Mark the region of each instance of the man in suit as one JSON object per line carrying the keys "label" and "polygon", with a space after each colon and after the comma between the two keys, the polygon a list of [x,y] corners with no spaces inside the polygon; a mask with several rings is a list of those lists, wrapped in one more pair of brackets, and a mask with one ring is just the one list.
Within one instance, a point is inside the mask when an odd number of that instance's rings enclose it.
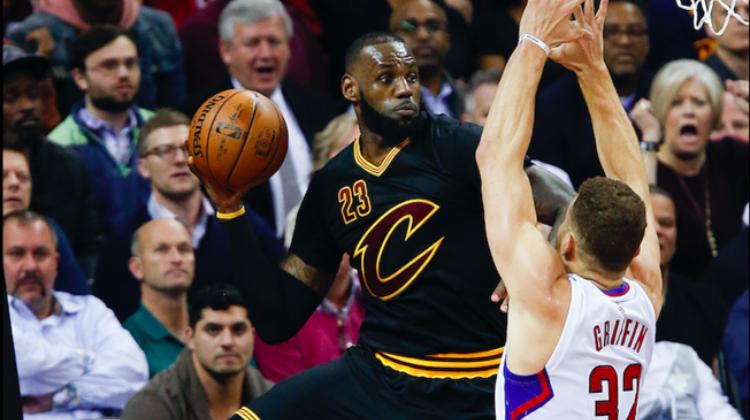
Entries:
{"label": "man in suit", "polygon": [[[187,164],[188,156],[183,147],[189,128],[189,119],[177,111],[163,109],[156,112],[150,120],[144,124],[139,136],[136,150],[139,156],[138,170],[141,175],[150,181],[151,189],[147,202],[126,215],[116,229],[104,242],[99,255],[94,284],[94,294],[103,300],[122,322],[139,309],[141,298],[139,283],[128,269],[133,235],[139,228],[150,220],[162,218],[175,219],[184,225],[190,234],[196,260],[193,287],[188,290],[189,299],[193,297],[195,291],[206,285],[220,281],[231,275],[227,257],[229,252],[228,238],[219,226],[212,207],[199,188],[199,181],[189,170]],[[281,244],[259,216],[251,214],[255,231],[260,237],[269,258],[279,260],[283,250]]]}
{"label": "man in suit", "polygon": [[289,146],[286,158],[278,172],[272,176],[268,183],[252,190],[246,198],[247,203],[272,225],[278,237],[282,237],[287,216],[290,210],[298,205],[308,185],[312,171],[311,143],[315,133],[321,130],[334,115],[329,101],[321,94],[311,92],[283,80],[291,55],[289,42],[292,35],[292,21],[280,0],[232,0],[222,12],[219,21],[220,53],[231,77],[231,88],[255,90],[270,98],[277,106],[285,119],[289,134]]}
{"label": "man in suit", "polygon": [[[559,167],[569,174],[573,185],[577,188],[585,179],[604,174],[597,156],[591,120],[575,76],[571,73],[540,91],[537,100],[537,113],[532,140],[528,153],[533,158]],[[652,77],[643,67],[649,51],[648,28],[640,0],[610,0],[604,28],[604,59],[624,108],[628,112],[640,98],[648,97]]]}

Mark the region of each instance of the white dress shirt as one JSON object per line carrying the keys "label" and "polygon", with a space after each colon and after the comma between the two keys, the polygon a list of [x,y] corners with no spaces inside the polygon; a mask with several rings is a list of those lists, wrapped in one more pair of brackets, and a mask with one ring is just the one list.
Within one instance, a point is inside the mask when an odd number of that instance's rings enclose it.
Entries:
{"label": "white dress shirt", "polygon": [[[202,212],[199,220],[195,227],[191,232],[191,243],[193,248],[196,249],[199,247],[200,241],[206,232],[207,228],[208,217],[214,214],[214,210],[209,200],[204,195],[202,203]],[[184,222],[178,219],[174,213],[159,203],[152,192],[149,197],[147,204],[147,210],[152,219],[167,218],[177,220],[184,224]]]}
{"label": "white dress shirt", "polygon": [[[285,120],[288,132],[288,150],[286,159],[291,159],[300,189],[300,197],[304,196],[312,174],[312,153],[294,114],[284,98],[279,85],[269,98],[276,104]],[[275,232],[278,238],[283,237],[287,216],[284,210],[286,206],[284,200],[281,177],[279,170],[269,179],[275,223]],[[233,87],[237,89],[245,89],[236,79],[232,78]],[[290,208],[299,203],[293,203]]]}
{"label": "white dress shirt", "polygon": [[39,321],[24,302],[12,296],[7,296],[21,395],[37,396],[55,393],[56,407],[50,412],[24,416],[25,419],[70,419],[103,417],[98,409],[112,409],[121,410],[132,395],[136,393],[148,380],[148,368],[145,356],[128,331],[123,328],[109,308],[100,300],[92,295],[80,296],[54,291],[54,297],[59,304],[57,312]]}

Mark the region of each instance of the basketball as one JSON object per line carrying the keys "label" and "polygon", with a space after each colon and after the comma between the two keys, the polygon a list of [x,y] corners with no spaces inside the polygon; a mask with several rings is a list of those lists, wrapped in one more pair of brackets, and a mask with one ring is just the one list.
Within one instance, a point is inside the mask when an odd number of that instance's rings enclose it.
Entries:
{"label": "basketball", "polygon": [[229,89],[221,92],[211,97],[202,104],[192,118],[187,145],[188,153],[193,159],[194,170],[211,179],[214,186],[224,186],[229,192],[251,188],[268,180],[282,164],[286,155],[288,143],[288,132],[283,116],[272,101],[260,93],[250,90]]}

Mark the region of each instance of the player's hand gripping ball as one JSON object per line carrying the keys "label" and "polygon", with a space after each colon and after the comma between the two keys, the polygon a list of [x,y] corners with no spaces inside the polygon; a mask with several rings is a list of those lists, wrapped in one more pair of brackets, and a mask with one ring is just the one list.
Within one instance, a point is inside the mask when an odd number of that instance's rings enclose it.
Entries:
{"label": "player's hand gripping ball", "polygon": [[285,122],[279,110],[271,100],[258,92],[247,90],[231,89],[216,94],[202,104],[192,118],[187,143],[191,169],[211,193],[219,195],[213,199],[224,199],[237,195],[243,195],[247,190],[268,180],[282,164],[287,153],[288,134]]}

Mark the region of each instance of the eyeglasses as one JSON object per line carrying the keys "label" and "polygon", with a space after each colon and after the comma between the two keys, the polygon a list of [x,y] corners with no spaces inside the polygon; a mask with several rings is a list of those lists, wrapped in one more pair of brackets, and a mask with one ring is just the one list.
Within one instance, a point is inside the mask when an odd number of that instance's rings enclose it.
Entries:
{"label": "eyeglasses", "polygon": [[626,35],[630,38],[642,38],[648,35],[648,28],[644,26],[638,25],[632,25],[621,27],[618,25],[605,25],[603,32],[603,37],[606,39],[614,39],[623,35]]}
{"label": "eyeglasses", "polygon": [[162,159],[175,160],[177,156],[178,151],[182,151],[186,157],[190,155],[185,144],[183,143],[178,145],[177,144],[173,144],[157,146],[148,151],[145,152],[140,156],[144,158],[153,155],[154,155]]}
{"label": "eyeglasses", "polygon": [[122,65],[129,71],[134,71],[140,68],[140,60],[136,57],[128,58],[124,60],[110,59],[104,61],[88,69],[97,70],[105,74],[113,74],[117,72]]}
{"label": "eyeglasses", "polygon": [[435,19],[429,19],[423,23],[419,22],[415,19],[404,19],[399,22],[399,28],[405,33],[410,34],[414,34],[418,31],[419,27],[424,27],[430,35],[437,32],[446,30],[447,26],[445,22]]}

